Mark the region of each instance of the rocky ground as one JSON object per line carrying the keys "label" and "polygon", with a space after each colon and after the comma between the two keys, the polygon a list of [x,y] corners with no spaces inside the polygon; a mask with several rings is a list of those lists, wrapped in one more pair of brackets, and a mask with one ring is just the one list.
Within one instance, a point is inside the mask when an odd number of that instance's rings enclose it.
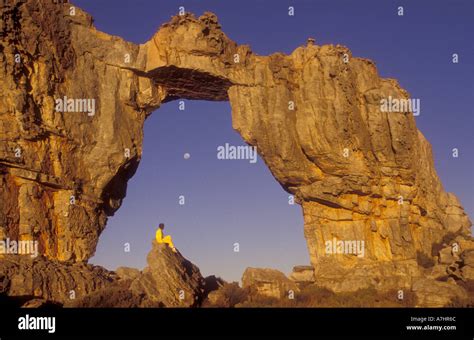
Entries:
{"label": "rocky ground", "polygon": [[45,260],[44,258],[30,259],[18,256],[5,258],[0,261],[0,291],[3,301],[26,307],[39,307],[47,305],[70,307],[198,307],[207,296],[210,290],[218,288],[218,280],[214,277],[203,278],[198,268],[178,253],[174,253],[170,248],[165,245],[153,242],[152,249],[147,257],[148,265],[141,271],[134,268],[119,267],[115,272],[106,270],[102,267],[75,263],[68,265]]}
{"label": "rocky ground", "polygon": [[440,250],[437,263],[429,264],[421,276],[411,277],[412,285],[403,289],[394,284],[390,289],[380,289],[375,279],[370,285],[358,285],[355,279],[348,277],[346,281],[355,285],[356,289],[336,291],[317,285],[313,266],[296,266],[289,277],[277,270],[265,268],[247,268],[242,277],[242,287],[237,283],[229,283],[214,276],[202,277],[198,268],[178,253],[173,253],[169,247],[154,242],[147,258],[148,265],[141,271],[135,268],[121,267],[114,272],[106,270],[102,267],[76,263],[67,265],[41,259],[13,256],[0,260],[0,303],[26,307],[122,307],[422,307],[474,307],[474,248],[458,255],[452,253],[449,246]]}

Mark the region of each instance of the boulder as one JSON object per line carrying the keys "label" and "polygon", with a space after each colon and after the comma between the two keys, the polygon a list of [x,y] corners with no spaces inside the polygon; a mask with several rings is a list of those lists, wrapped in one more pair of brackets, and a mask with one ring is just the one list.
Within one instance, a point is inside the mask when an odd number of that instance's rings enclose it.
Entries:
{"label": "boulder", "polygon": [[[98,290],[82,298],[67,303],[65,307],[192,307],[200,305],[205,296],[206,286],[206,281],[201,275],[198,268],[182,256],[179,252],[175,254],[166,244],[159,244],[153,241],[152,248],[147,257],[148,266],[142,271],[134,268],[122,267],[117,268],[117,279],[105,289]],[[212,280],[208,278],[208,291],[215,289],[211,284]]]}
{"label": "boulder", "polygon": [[147,267],[143,270],[142,274],[133,280],[130,286],[130,290],[136,294],[144,294],[148,300],[158,303],[159,302],[168,307],[187,307],[198,306],[203,300],[205,282],[198,268],[192,263],[184,258],[179,252],[175,253],[165,244],[159,244],[153,241],[151,250],[147,257]]}
{"label": "boulder", "polygon": [[297,292],[299,289],[295,282],[286,277],[284,273],[274,269],[262,268],[248,268],[243,272],[242,281],[243,288],[249,288],[251,292],[261,295],[280,299],[281,298],[287,297],[290,291]]}
{"label": "boulder", "polygon": [[315,281],[314,274],[314,268],[311,266],[295,266],[293,269],[292,273],[290,274],[289,279],[298,283],[311,283]]}
{"label": "boulder", "polygon": [[244,302],[248,299],[249,289],[245,288],[241,288],[237,282],[230,283],[225,283],[217,288],[219,289],[213,291],[209,293],[205,302],[204,306],[209,307],[223,307],[230,308],[235,307]]}
{"label": "boulder", "polygon": [[137,268],[123,267],[118,267],[115,272],[119,277],[122,280],[133,280],[139,277],[141,274],[140,270],[136,269]]}
{"label": "boulder", "polygon": [[216,291],[221,288],[225,283],[226,285],[226,281],[221,278],[214,275],[211,275],[204,278],[204,295],[206,296],[211,293]]}
{"label": "boulder", "polygon": [[37,298],[29,300],[22,305],[21,308],[41,308],[50,307],[51,305],[46,300],[42,299],[35,299]]}

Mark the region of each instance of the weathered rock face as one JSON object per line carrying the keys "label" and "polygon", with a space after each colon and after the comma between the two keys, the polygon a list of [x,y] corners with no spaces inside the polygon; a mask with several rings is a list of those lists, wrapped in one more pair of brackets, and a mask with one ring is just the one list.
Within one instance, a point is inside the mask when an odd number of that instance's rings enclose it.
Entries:
{"label": "weathered rock face", "polygon": [[51,303],[66,307],[195,307],[200,305],[210,291],[217,289],[212,283],[218,283],[217,279],[204,279],[196,266],[184,258],[181,254],[172,252],[166,245],[159,245],[153,242],[153,247],[148,256],[148,266],[142,271],[132,268],[121,267],[115,272],[108,271],[99,266],[87,265],[83,263],[67,263],[41,258],[33,258],[8,255],[0,261],[0,304],[13,303],[17,306],[34,307],[39,307],[47,303]]}
{"label": "weathered rock face", "polygon": [[290,274],[289,278],[297,283],[311,283],[315,282],[314,271],[314,267],[310,266],[295,266],[293,269],[292,273]]}
{"label": "weathered rock face", "polygon": [[33,259],[29,257],[9,255],[0,260],[0,294],[17,298],[20,305],[29,301],[37,299],[62,305],[69,303],[76,299],[80,299],[96,291],[109,288],[117,279],[117,275],[98,266],[87,265],[83,263],[68,264],[52,260],[46,260],[40,257]]}
{"label": "weathered rock face", "polygon": [[[70,4],[30,1],[11,1],[1,8],[0,53],[0,176],[0,238],[39,240],[41,253],[48,258],[63,261],[85,261],[92,255],[107,218],[118,209],[125,194],[127,181],[133,175],[141,158],[144,119],[163,102],[180,98],[230,101],[234,127],[248,144],[254,145],[276,179],[303,207],[305,233],[316,280],[321,285],[330,287],[334,282],[345,278],[348,270],[361,273],[360,280],[387,275],[398,276],[392,280],[402,287],[411,285],[411,276],[423,275],[415,259],[437,255],[432,249],[450,236],[469,240],[471,223],[455,196],[444,191],[434,168],[430,145],[417,129],[412,113],[381,112],[380,100],[388,97],[406,99],[410,96],[395,80],[379,78],[374,62],[352,56],[347,47],[331,45],[298,47],[290,56],[278,53],[268,56],[256,56],[248,46],[238,46],[222,32],[215,16],[208,13],[197,19],[189,14],[175,17],[161,28],[148,43],[138,46],[100,32],[93,27],[91,17],[77,8],[71,16]],[[54,101],[65,97],[72,99],[95,99],[95,112],[58,112]],[[364,256],[326,253],[326,241],[364,241]],[[472,242],[466,241],[461,251],[472,248]]]}
{"label": "weathered rock face", "polygon": [[440,307],[449,306],[454,301],[459,300],[461,301],[467,299],[467,293],[459,286],[443,282],[426,279],[421,279],[414,282],[412,289],[417,299],[418,306],[423,307]]}
{"label": "weathered rock face", "polygon": [[66,307],[194,307],[199,306],[210,290],[218,287],[206,289],[206,283],[199,270],[196,266],[184,258],[181,254],[172,252],[170,248],[163,244],[158,244],[153,240],[153,246],[147,257],[148,265],[143,271],[133,268],[119,267],[116,272],[116,279],[106,287],[98,289],[65,304]]}
{"label": "weathered rock face", "polygon": [[243,288],[250,289],[250,293],[279,299],[287,297],[299,290],[299,289],[296,283],[286,277],[284,273],[274,269],[262,268],[247,268],[243,274],[242,279],[242,284]]}
{"label": "weathered rock face", "polygon": [[[95,30],[92,26],[92,18],[78,9],[74,16],[69,15],[70,4],[55,5],[50,1],[8,1],[1,9],[0,84],[2,90],[0,97],[0,238],[38,239],[41,253],[50,259],[84,261],[94,253],[98,238],[106,223],[106,217],[116,210],[125,194],[126,182],[136,169],[141,153],[143,123],[146,115],[149,96],[153,95],[159,104],[160,94],[151,92],[156,88],[149,78],[141,78],[136,70],[139,48],[118,38],[109,36]],[[92,117],[86,112],[56,112],[55,100],[65,97],[76,99],[95,99],[95,113]],[[124,62],[126,53],[135,62],[128,64]]]}
{"label": "weathered rock face", "polygon": [[137,268],[123,267],[118,267],[115,272],[119,276],[120,280],[124,280],[125,281],[129,280],[133,280],[139,277],[141,273],[140,270],[136,269]]}
{"label": "weathered rock face", "polygon": [[182,307],[190,307],[199,305],[203,296],[204,288],[204,280],[198,268],[179,254],[173,252],[166,244],[158,244],[153,240],[153,247],[147,258],[148,264],[141,275],[134,279],[130,286],[130,290],[137,293],[143,293],[149,300],[162,302],[165,306]]}

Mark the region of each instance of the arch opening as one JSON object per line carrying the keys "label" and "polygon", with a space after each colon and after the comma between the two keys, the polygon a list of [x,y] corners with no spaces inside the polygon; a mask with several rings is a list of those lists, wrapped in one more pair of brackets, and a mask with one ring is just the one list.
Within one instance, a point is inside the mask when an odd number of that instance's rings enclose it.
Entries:
{"label": "arch opening", "polygon": [[90,261],[114,270],[117,266],[144,267],[155,231],[160,222],[165,223],[165,234],[171,234],[177,247],[184,256],[192,260],[200,269],[203,275],[217,275],[229,281],[239,281],[246,267],[268,267],[278,269],[289,275],[293,266],[309,263],[306,241],[303,234],[303,218],[300,206],[290,200],[288,195],[276,181],[263,161],[258,157],[255,163],[250,159],[218,159],[218,148],[246,146],[239,134],[232,128],[229,102],[221,102],[181,100],[165,103],[145,121],[143,153],[137,172],[129,181],[126,196],[119,210],[109,220],[100,238],[95,255]]}

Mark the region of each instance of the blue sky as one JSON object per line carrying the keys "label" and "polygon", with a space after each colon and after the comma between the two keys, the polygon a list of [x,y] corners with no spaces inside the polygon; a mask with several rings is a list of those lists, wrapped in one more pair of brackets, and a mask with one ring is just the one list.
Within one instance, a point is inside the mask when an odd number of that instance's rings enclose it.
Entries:
{"label": "blue sky", "polygon": [[[92,14],[98,29],[136,43],[145,43],[181,6],[199,16],[206,10],[216,13],[225,33],[239,44],[249,44],[257,54],[268,54],[279,51],[289,53],[306,42],[307,37],[314,37],[317,44],[340,44],[348,46],[354,55],[374,60],[382,77],[396,78],[412,97],[421,99],[421,115],[416,118],[418,127],[432,144],[436,167],[446,190],[456,194],[470,216],[474,216],[472,131],[474,124],[472,101],[474,90],[474,45],[471,40],[474,29],[474,1],[447,1],[313,0],[259,0],[219,1],[215,0],[173,1],[139,0],[132,1],[108,0],[76,0],[72,2]],[[216,160],[216,147],[226,143],[240,146],[244,142],[232,128],[229,103],[186,101],[186,110],[178,111],[178,101],[165,104],[146,121],[143,159],[136,174],[130,181],[123,205],[109,222],[99,241],[96,256],[90,261],[112,269],[124,265],[143,268],[158,222],[164,222],[181,252],[200,267],[204,275],[217,274],[228,280],[239,280],[246,267],[273,267],[288,273],[294,265],[310,263],[303,234],[303,220],[300,206],[288,206],[288,194],[281,188],[260,159],[254,164],[244,161]],[[185,195],[186,205],[178,205],[178,195]],[[404,17],[397,16],[397,6],[404,6]],[[459,64],[452,64],[452,53],[459,54]],[[288,6],[295,7],[295,17],[288,16]],[[459,158],[452,158],[452,148],[459,148]],[[129,254],[123,251],[126,241],[132,246]],[[240,243],[240,253],[233,252],[235,242]],[[187,160],[183,159],[184,152],[192,156]]]}

